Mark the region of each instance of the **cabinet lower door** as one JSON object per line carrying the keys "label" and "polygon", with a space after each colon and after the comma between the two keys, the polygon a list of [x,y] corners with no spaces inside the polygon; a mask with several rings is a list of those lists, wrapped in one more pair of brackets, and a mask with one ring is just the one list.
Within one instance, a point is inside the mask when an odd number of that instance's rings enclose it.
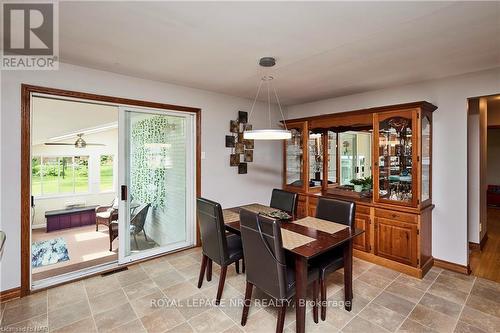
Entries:
{"label": "cabinet lower door", "polygon": [[353,245],[354,248],[362,251],[369,252],[370,250],[370,215],[359,214],[357,213],[355,217],[355,228],[364,230],[364,233],[354,238]]}
{"label": "cabinet lower door", "polygon": [[379,256],[383,257],[413,266],[417,266],[417,225],[415,224],[391,220],[377,217],[375,220],[375,254]]}

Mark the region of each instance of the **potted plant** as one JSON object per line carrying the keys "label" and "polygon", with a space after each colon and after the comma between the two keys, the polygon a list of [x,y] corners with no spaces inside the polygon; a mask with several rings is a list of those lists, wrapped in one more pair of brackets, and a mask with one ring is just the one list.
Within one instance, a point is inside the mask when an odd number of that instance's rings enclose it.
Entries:
{"label": "potted plant", "polygon": [[364,189],[367,190],[371,190],[373,185],[373,180],[372,176],[368,176],[370,177],[366,177],[362,180],[364,180]]}
{"label": "potted plant", "polygon": [[365,180],[363,179],[353,179],[350,181],[354,186],[354,191],[357,192],[362,192],[364,184],[365,184]]}

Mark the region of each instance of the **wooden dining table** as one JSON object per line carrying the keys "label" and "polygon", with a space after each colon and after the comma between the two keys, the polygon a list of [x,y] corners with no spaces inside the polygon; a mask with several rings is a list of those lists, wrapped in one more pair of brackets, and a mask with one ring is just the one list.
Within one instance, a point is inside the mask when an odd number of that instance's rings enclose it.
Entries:
{"label": "wooden dining table", "polygon": [[[305,333],[306,296],[307,290],[307,280],[308,262],[312,259],[335,248],[339,247],[343,247],[344,270],[345,310],[351,311],[353,294],[352,287],[352,264],[353,260],[352,249],[352,244],[353,238],[362,234],[364,230],[353,228],[340,224],[311,217],[307,217],[303,219],[283,221],[281,225],[283,237],[283,230],[286,230],[291,236],[287,246],[287,242],[283,241],[283,246],[288,253],[294,256],[295,264],[296,293],[295,297],[296,319],[296,333]],[[250,204],[222,210],[223,212],[226,230],[240,235],[239,211],[243,208],[260,213],[267,214],[277,210],[264,205],[256,204]],[[294,234],[299,237],[293,237]]]}

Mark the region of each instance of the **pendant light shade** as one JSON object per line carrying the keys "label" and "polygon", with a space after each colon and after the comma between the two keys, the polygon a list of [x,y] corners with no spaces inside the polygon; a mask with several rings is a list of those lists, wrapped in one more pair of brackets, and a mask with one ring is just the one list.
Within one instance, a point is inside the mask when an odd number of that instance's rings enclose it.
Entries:
{"label": "pendant light shade", "polygon": [[261,129],[259,130],[253,130],[245,131],[243,135],[244,139],[265,140],[282,140],[291,139],[291,133],[289,130],[277,129]]}
{"label": "pendant light shade", "polygon": [[[263,140],[284,140],[292,138],[291,132],[287,129],[286,124],[278,95],[274,87],[270,84],[274,77],[269,75],[266,75],[261,78],[257,91],[249,116],[250,119],[263,84],[266,83],[267,89],[269,121],[269,127],[264,129],[245,130],[243,134],[244,139]],[[280,128],[273,128],[271,121],[271,87],[281,114],[282,122],[284,129]],[[275,65],[276,61],[274,57],[265,57],[260,59],[259,65],[263,67],[271,67]]]}

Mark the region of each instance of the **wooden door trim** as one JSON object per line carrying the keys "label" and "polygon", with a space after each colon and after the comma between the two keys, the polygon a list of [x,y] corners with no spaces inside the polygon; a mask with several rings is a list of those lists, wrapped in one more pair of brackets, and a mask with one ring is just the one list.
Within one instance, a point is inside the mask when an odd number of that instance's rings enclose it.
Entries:
{"label": "wooden door trim", "polygon": [[[30,98],[32,93],[37,93],[69,98],[72,98],[110,103],[120,105],[136,106],[150,108],[170,110],[193,113],[195,114],[196,138],[196,197],[201,196],[201,109],[197,108],[140,100],[87,93],[25,84],[21,84],[21,222],[21,280],[20,297],[30,294],[30,235],[31,231],[30,218],[30,175],[31,141],[30,134],[31,124],[31,111]],[[199,226],[197,222],[196,227],[196,245],[199,246],[200,242]]]}

